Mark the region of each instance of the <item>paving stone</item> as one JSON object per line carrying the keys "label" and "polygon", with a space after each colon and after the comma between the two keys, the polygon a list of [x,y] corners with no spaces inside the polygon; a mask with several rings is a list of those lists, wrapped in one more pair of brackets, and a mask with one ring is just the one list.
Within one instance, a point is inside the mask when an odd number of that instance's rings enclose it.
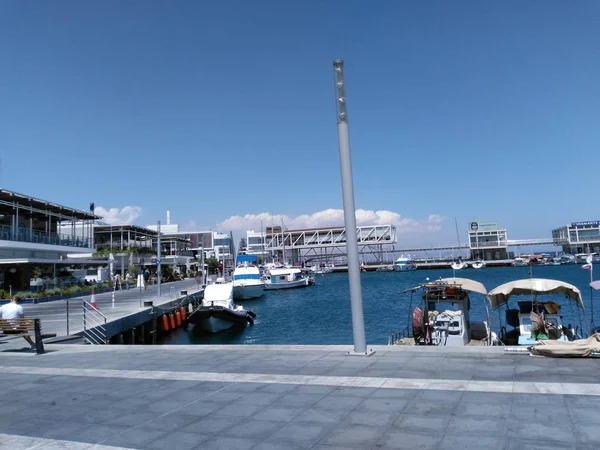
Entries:
{"label": "paving stone", "polygon": [[258,440],[243,438],[232,437],[222,436],[217,436],[201,444],[201,450],[248,450],[252,448],[260,442]]}
{"label": "paving stone", "polygon": [[330,432],[325,438],[320,441],[320,444],[328,445],[343,446],[364,449],[374,446],[378,442],[385,431],[385,428],[361,426],[362,425],[344,425]]}
{"label": "paving stone", "polygon": [[421,433],[430,432],[437,435],[445,432],[451,419],[451,416],[447,414],[443,415],[434,415],[430,414],[422,416],[414,415],[409,412],[406,414],[401,414],[393,424],[393,428],[409,432]]}
{"label": "paving stone", "polygon": [[213,437],[213,435],[207,435],[199,433],[194,433],[177,431],[176,433],[171,433],[143,445],[145,449],[154,450],[162,450],[166,449],[171,450],[186,450],[198,448],[200,446],[205,442]]}
{"label": "paving stone", "polygon": [[546,423],[534,421],[528,421],[511,418],[508,423],[508,433],[513,437],[519,439],[531,439],[548,440],[557,442],[576,443],[576,438],[570,421],[565,415],[566,422],[558,423]]}
{"label": "paving stone", "polygon": [[313,405],[323,398],[325,396],[321,394],[288,394],[275,401],[271,406],[279,408],[284,407],[308,407]]}
{"label": "paving stone", "polygon": [[408,401],[403,399],[399,399],[393,398],[389,399],[381,398],[368,398],[363,401],[360,405],[356,407],[356,411],[365,411],[388,412],[401,412],[407,407]]}
{"label": "paving stone", "polygon": [[560,447],[557,447],[556,443],[551,441],[545,440],[528,440],[516,439],[509,435],[506,442],[505,450],[547,450],[555,448],[560,448],[560,450],[584,450],[583,448],[571,443],[560,443]]}
{"label": "paving stone", "polygon": [[441,437],[436,435],[432,435],[412,434],[394,430],[384,434],[377,445],[377,448],[388,449],[402,449],[437,450],[441,441]]}
{"label": "paving stone", "polygon": [[289,423],[285,425],[271,436],[268,440],[273,441],[291,442],[306,445],[313,445],[320,441],[330,430],[329,426],[325,424],[315,423],[307,423]]}
{"label": "paving stone", "polygon": [[220,409],[214,412],[214,415],[220,417],[249,417],[262,410],[266,408],[265,405],[257,405],[239,404],[233,404],[227,405]]}
{"label": "paving stone", "polygon": [[222,432],[223,435],[238,437],[247,437],[261,440],[265,440],[278,430],[282,428],[285,424],[281,422],[272,422],[257,420],[250,418],[237,423],[234,427],[225,428]]}
{"label": "paving stone", "polygon": [[473,435],[480,436],[483,434],[492,437],[501,437],[505,436],[507,428],[507,420],[503,418],[490,419],[470,417],[453,417],[450,421],[445,433],[457,435]]}
{"label": "paving stone", "polygon": [[254,419],[268,421],[289,422],[293,420],[298,417],[301,413],[308,408],[290,407],[276,407],[270,406],[270,407],[261,411],[257,413],[252,416]]}
{"label": "paving stone", "polygon": [[505,439],[504,435],[497,437],[481,435],[484,433],[487,434],[487,430],[482,429],[479,436],[471,435],[460,435],[444,434],[442,441],[438,449],[441,450],[474,449],[472,450],[483,449],[503,449]]}

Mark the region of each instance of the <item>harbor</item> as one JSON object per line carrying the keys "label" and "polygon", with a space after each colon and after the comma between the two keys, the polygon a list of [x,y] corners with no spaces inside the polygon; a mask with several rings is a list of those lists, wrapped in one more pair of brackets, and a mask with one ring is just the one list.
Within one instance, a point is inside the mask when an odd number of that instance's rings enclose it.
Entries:
{"label": "harbor", "polygon": [[48,6],[8,1],[1,28],[8,63],[4,66],[0,206],[0,450],[548,450],[600,449],[600,321],[598,317],[600,234],[593,186],[599,162],[596,89],[600,66],[595,59],[598,4],[500,4],[383,2],[374,8],[360,2],[281,2],[71,3]]}

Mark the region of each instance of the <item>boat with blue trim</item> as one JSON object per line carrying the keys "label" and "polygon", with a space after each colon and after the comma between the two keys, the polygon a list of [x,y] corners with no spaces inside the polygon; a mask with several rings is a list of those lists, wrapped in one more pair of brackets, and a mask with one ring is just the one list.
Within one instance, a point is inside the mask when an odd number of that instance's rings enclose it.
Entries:
{"label": "boat with blue trim", "polygon": [[261,276],[259,269],[255,264],[257,259],[256,255],[248,255],[244,254],[237,257],[237,266],[233,274],[234,299],[239,300],[247,300],[261,297],[264,293],[264,282]]}
{"label": "boat with blue trim", "polygon": [[402,255],[395,261],[394,266],[394,270],[403,272],[406,271],[412,271],[417,270],[417,267],[415,263],[408,256]]}

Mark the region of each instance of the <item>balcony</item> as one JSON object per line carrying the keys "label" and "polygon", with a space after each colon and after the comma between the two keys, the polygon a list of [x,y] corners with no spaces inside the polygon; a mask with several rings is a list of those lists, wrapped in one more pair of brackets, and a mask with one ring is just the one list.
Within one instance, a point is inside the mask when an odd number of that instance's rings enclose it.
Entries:
{"label": "balcony", "polygon": [[38,244],[53,245],[83,248],[93,248],[93,240],[87,238],[61,234],[57,233],[26,229],[27,228],[20,228],[16,229],[10,226],[0,225],[0,240]]}

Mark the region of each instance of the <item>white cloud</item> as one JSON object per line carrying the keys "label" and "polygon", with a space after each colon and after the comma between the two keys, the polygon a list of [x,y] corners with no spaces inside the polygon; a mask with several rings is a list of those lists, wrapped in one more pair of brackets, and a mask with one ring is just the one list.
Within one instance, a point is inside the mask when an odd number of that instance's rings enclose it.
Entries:
{"label": "white cloud", "polygon": [[[248,230],[261,231],[261,221],[263,229],[268,226],[279,226],[283,223],[286,229],[319,228],[333,226],[343,226],[344,222],[343,210],[330,208],[319,212],[294,217],[266,212],[261,213],[232,216],[217,224],[217,229],[226,232],[232,231],[236,234]],[[427,220],[422,222],[411,218],[404,217],[395,212],[385,210],[377,211],[358,209],[356,213],[357,225],[385,225],[390,224],[395,225],[399,234],[419,233],[426,231],[439,231],[441,228],[440,224],[444,218],[438,214],[431,214]]]}
{"label": "white cloud", "polygon": [[431,214],[430,216],[429,214],[428,221],[430,223],[441,223],[444,219],[445,221],[445,217],[444,217],[439,214]]}
{"label": "white cloud", "polygon": [[120,225],[131,224],[142,215],[142,208],[137,206],[126,206],[120,209],[118,208],[111,208],[107,209],[101,206],[94,208],[94,213],[102,218],[103,221],[111,225]]}

